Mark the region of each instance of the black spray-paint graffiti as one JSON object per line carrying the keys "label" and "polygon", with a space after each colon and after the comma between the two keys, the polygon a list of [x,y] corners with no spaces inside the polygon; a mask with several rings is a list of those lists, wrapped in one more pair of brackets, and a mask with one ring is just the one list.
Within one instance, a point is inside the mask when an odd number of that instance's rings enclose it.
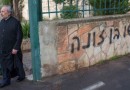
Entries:
{"label": "black spray-paint graffiti", "polygon": [[[74,37],[73,38],[74,41],[76,38],[77,41],[78,46],[77,44],[78,47],[77,48],[78,52],[80,49],[80,39],[76,36]],[[74,43],[72,43],[71,46],[71,51],[73,54],[74,50]]]}
{"label": "black spray-paint graffiti", "polygon": [[[120,37],[120,32],[118,28],[114,28],[113,30],[111,27],[110,32],[110,34],[109,41],[110,39],[109,44],[111,44],[113,39],[119,39]],[[88,38],[87,42],[88,40],[87,44],[82,46],[82,49],[85,49],[90,47],[91,37],[92,34],[93,36],[93,46],[96,46],[96,32],[91,33],[93,34],[89,33],[88,34]],[[105,38],[103,35],[104,35],[105,31],[104,29],[99,36],[100,40],[101,39],[97,44],[98,45],[100,45],[104,42]],[[72,39],[77,41],[77,48],[76,46],[78,52],[80,49],[81,44],[80,43],[80,38],[77,36],[73,37]],[[129,24],[128,29],[125,25],[124,30],[123,37],[125,38],[126,37],[126,33],[128,33],[129,36],[130,34],[130,26]],[[75,47],[74,48],[74,43],[72,43],[71,46],[71,53],[74,53]]]}

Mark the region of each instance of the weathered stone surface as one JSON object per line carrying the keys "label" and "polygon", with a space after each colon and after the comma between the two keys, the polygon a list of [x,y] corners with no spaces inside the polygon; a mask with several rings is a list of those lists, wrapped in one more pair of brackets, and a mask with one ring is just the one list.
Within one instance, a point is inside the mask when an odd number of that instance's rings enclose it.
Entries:
{"label": "weathered stone surface", "polygon": [[78,25],[76,24],[71,24],[69,25],[68,26],[68,35],[72,34],[74,32],[77,30],[78,30]]}
{"label": "weathered stone surface", "polygon": [[33,80],[32,73],[33,73],[32,70],[32,63],[31,52],[24,52],[23,55],[23,65],[26,75],[27,79],[32,80]]}
{"label": "weathered stone surface", "polygon": [[[42,76],[47,77],[45,76],[50,76],[58,73],[57,72],[56,69],[57,71],[57,65],[49,63],[47,64],[43,64],[42,67],[42,71],[41,69],[42,73]],[[44,72],[44,73],[43,74],[43,72]]]}
{"label": "weathered stone surface", "polygon": [[90,66],[96,64],[96,61],[94,56],[91,58],[89,58]]}
{"label": "weathered stone surface", "polygon": [[[103,60],[109,59],[114,56],[123,55],[130,52],[130,37],[129,32],[130,34],[130,28],[129,24],[130,22],[129,18],[130,16],[126,15],[127,16],[120,16],[117,19],[116,16],[109,17],[99,17],[95,19],[91,18],[84,20],[85,19],[80,19],[68,20],[65,22],[63,21],[55,22],[59,24],[54,24],[56,28],[52,28],[48,25],[44,26],[47,28],[42,27],[40,33],[42,33],[43,34],[39,34],[40,42],[40,53],[42,61],[41,60],[42,66],[41,71],[44,75],[43,76],[54,74],[54,73],[61,74],[68,72],[70,72],[83,67],[87,67],[95,64]],[[50,28],[47,33],[46,33],[44,29],[48,29]],[[55,68],[55,72],[53,72],[53,68]],[[50,34],[51,28],[53,30]]]}
{"label": "weathered stone surface", "polygon": [[78,66],[78,69],[85,67],[88,67],[90,64],[89,59],[87,55],[87,54],[84,53],[79,59],[77,62]]}
{"label": "weathered stone surface", "polygon": [[127,42],[130,40],[130,36],[127,35],[125,38],[126,38],[127,48],[128,52],[126,53],[129,53],[130,51],[130,42]]}
{"label": "weathered stone surface", "polygon": [[109,27],[113,27],[114,23],[113,21],[106,21],[107,26]]}
{"label": "weathered stone surface", "polygon": [[104,41],[102,45],[101,44],[101,49],[104,54],[107,54],[108,51],[110,46],[109,42],[109,38],[107,37]]}
{"label": "weathered stone surface", "polygon": [[58,73],[61,74],[69,72],[76,70],[75,64],[75,60],[73,61],[69,61],[62,63],[58,66]]}
{"label": "weathered stone surface", "polygon": [[[42,23],[41,21],[40,25],[41,24],[39,32],[40,37],[39,35],[39,40],[41,44],[40,47],[40,54],[41,58],[40,56],[41,62],[41,69],[42,77],[44,77],[52,75],[58,73],[56,72],[57,68],[57,51],[56,49],[57,45],[56,40],[57,42],[56,38],[57,40],[57,35],[55,31],[56,30],[56,26],[55,23],[49,23],[51,22]],[[41,30],[43,34],[40,34]]]}
{"label": "weathered stone surface", "polygon": [[110,57],[115,56],[114,49],[114,44],[111,44],[107,52],[107,59],[112,58]]}

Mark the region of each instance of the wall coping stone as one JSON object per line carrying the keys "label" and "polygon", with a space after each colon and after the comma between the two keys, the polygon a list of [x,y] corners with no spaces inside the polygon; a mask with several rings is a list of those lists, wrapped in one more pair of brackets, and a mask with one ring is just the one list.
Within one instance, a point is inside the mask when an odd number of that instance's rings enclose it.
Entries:
{"label": "wall coping stone", "polygon": [[53,23],[59,26],[65,25],[68,24],[77,24],[77,20],[79,24],[80,23],[88,23],[96,21],[101,21],[108,20],[119,19],[128,17],[129,19],[130,15],[130,14],[123,14],[119,15],[115,15],[101,16],[96,16],[83,18],[73,19],[66,19],[62,20],[64,19],[60,20],[57,20],[45,21],[38,22],[43,24],[44,23],[49,23],[47,24],[52,23]]}

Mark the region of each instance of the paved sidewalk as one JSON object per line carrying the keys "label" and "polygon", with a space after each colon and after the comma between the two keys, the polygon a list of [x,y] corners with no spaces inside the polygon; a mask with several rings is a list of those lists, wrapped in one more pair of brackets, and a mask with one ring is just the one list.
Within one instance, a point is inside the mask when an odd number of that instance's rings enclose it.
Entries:
{"label": "paved sidewalk", "polygon": [[[115,60],[111,61],[107,61],[104,63],[99,65],[95,65],[91,67],[87,68],[84,68],[74,72],[62,75],[52,76],[54,77],[43,78],[43,80],[41,81],[36,82],[34,81],[25,80],[21,82],[16,82],[15,80],[17,79],[12,79],[12,82],[10,86],[5,87],[1,89],[0,90],[88,90],[86,89],[95,83],[96,83],[100,81],[104,83],[104,86],[103,86],[98,89],[99,88],[93,90],[96,90],[130,90],[130,57],[130,53],[129,55],[123,56]],[[94,89],[88,89],[91,90],[92,90]]]}
{"label": "paved sidewalk", "polygon": [[0,90],[54,90],[52,89],[48,89],[51,87],[47,85],[46,84],[41,82],[37,82],[26,80],[25,80],[21,82],[16,82],[15,80],[17,79],[12,79],[11,81],[11,85],[4,87],[5,88],[0,88]]}

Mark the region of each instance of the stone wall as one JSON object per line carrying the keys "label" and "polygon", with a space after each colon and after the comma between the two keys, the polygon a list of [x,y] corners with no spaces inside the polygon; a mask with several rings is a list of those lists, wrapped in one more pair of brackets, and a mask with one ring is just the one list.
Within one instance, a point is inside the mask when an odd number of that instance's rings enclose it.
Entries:
{"label": "stone wall", "polygon": [[26,52],[31,50],[31,45],[30,38],[26,39],[23,39],[22,43],[21,48],[23,52]]}
{"label": "stone wall", "polygon": [[114,56],[123,55],[124,55],[130,52],[130,15],[126,13],[126,15],[109,16],[99,17],[93,17],[81,19],[77,19],[60,21],[54,21],[48,22],[46,21],[40,22],[39,36],[40,40],[41,67],[42,77],[49,76],[55,74],[61,74],[73,71],[81,68],[90,66],[95,64],[103,60],[107,60]]}

